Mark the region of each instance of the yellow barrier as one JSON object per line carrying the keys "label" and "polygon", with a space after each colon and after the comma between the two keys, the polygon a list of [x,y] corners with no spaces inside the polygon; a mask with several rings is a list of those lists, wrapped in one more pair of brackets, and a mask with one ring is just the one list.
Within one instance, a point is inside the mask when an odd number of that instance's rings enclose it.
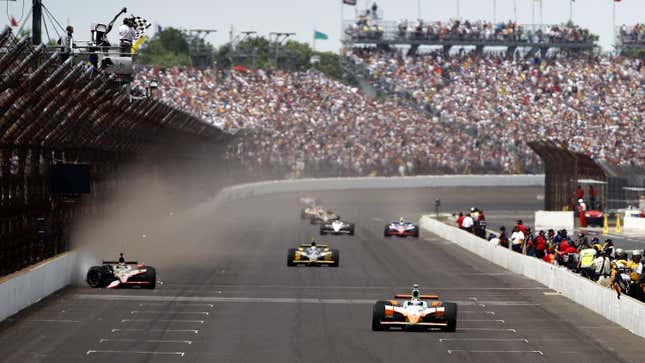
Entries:
{"label": "yellow barrier", "polygon": [[608,220],[608,216],[609,215],[605,214],[603,216],[603,228],[602,233],[603,235],[607,235],[609,231]]}
{"label": "yellow barrier", "polygon": [[616,216],[616,223],[615,232],[617,233],[621,233],[621,226],[620,213],[617,213]]}

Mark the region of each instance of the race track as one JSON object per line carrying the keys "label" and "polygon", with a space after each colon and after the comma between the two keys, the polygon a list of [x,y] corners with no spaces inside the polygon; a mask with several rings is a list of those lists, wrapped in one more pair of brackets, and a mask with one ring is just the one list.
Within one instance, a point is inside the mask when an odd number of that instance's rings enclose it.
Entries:
{"label": "race track", "polygon": [[[265,196],[239,201],[198,216],[171,216],[168,224],[174,227],[149,233],[150,250],[137,250],[138,256],[128,255],[156,266],[163,285],[152,291],[135,289],[110,290],[69,287],[0,324],[0,360],[8,362],[444,362],[645,362],[644,340],[537,283],[504,270],[432,235],[422,234],[421,240],[382,237],[384,222],[403,216],[417,221],[421,214],[431,212],[434,198],[442,199],[442,211],[460,210],[473,205],[489,210],[526,212],[542,206],[536,197],[542,188],[437,188],[424,190],[320,192],[323,203],[357,225],[356,236],[318,237],[318,228],[300,220],[295,194]],[[396,292],[407,292],[413,283],[420,284],[424,293],[438,293],[443,300],[459,303],[458,329],[457,333],[374,332],[370,331],[371,306],[375,300],[389,298]],[[287,268],[286,250],[314,237],[340,250],[340,268]],[[162,246],[153,244],[156,239],[170,241]]]}

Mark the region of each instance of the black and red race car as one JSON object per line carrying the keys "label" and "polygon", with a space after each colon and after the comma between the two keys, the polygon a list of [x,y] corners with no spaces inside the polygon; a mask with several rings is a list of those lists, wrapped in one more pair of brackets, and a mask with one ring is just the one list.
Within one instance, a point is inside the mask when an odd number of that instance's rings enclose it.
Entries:
{"label": "black and red race car", "polygon": [[412,223],[401,218],[397,221],[394,221],[384,227],[384,236],[387,237],[393,236],[406,237],[419,237],[419,226]]}

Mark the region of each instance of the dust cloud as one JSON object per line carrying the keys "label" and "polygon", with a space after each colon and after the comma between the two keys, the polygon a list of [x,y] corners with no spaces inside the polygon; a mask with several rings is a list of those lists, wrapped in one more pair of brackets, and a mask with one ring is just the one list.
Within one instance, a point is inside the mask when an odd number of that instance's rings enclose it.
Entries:
{"label": "dust cloud", "polygon": [[186,150],[176,150],[169,156],[167,151],[158,155],[149,156],[130,163],[109,177],[112,191],[94,196],[94,213],[77,221],[72,230],[71,247],[77,254],[78,258],[74,284],[78,286],[85,286],[85,275],[90,266],[99,264],[104,260],[116,260],[122,251],[128,260],[134,260],[167,270],[182,264],[197,264],[207,262],[208,256],[198,244],[208,237],[214,247],[218,242],[213,221],[218,220],[217,193],[222,187],[241,181],[243,175],[237,163],[223,160],[221,147],[215,149],[202,146]]}

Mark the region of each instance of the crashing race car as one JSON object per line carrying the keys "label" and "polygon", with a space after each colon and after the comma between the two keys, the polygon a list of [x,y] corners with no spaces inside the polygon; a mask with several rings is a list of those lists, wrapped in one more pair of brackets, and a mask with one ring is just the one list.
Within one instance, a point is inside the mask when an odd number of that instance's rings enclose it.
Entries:
{"label": "crashing race car", "polygon": [[339,251],[336,249],[330,249],[326,244],[317,244],[314,240],[309,244],[302,244],[297,248],[292,248],[288,250],[287,263],[288,266],[304,265],[311,266],[320,266],[325,265],[333,267],[339,267]]}
{"label": "crashing race car", "polygon": [[123,287],[127,286],[131,287],[136,286],[149,289],[155,289],[157,279],[155,268],[141,264],[136,261],[125,261],[122,253],[118,261],[103,261],[101,266],[94,266],[89,269],[87,273],[86,280],[90,287],[95,288],[105,287],[110,288]]}
{"label": "crashing race car", "polygon": [[455,332],[457,324],[457,303],[444,302],[438,301],[439,297],[434,295],[421,295],[419,289],[418,285],[414,284],[411,294],[399,294],[395,295],[395,299],[407,299],[405,300],[394,300],[378,301],[373,305],[372,320],[372,331],[378,331],[387,330],[392,327],[398,327],[404,330],[419,330],[426,331],[433,328],[437,328],[447,332]]}
{"label": "crashing race car", "polygon": [[419,236],[419,227],[410,222],[400,218],[399,221],[395,221],[385,226],[384,231],[384,236],[387,237],[394,236],[405,237],[410,236],[418,238]]}
{"label": "crashing race car", "polygon": [[310,223],[312,224],[327,223],[335,220],[339,220],[340,216],[329,210],[322,209],[317,215],[311,215],[310,218]]}
{"label": "crashing race car", "polygon": [[324,235],[328,233],[335,234],[345,234],[354,235],[354,231],[355,227],[354,223],[349,223],[339,220],[334,220],[329,222],[321,223],[320,228],[320,235]]}

